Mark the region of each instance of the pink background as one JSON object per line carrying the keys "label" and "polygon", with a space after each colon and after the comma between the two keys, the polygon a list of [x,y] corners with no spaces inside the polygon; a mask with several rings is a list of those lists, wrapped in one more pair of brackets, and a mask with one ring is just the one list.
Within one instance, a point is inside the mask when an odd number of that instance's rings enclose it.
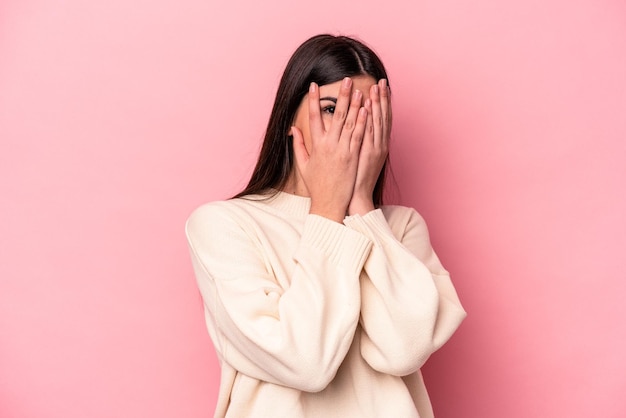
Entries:
{"label": "pink background", "polygon": [[453,276],[469,317],[447,346],[433,356],[424,371],[438,417],[494,418],[541,417],[626,417],[626,186],[626,7],[623,1],[394,1],[244,2],[177,0],[6,0],[0,3],[0,412],[1,418],[206,417],[213,413],[219,370],[206,332],[182,228],[189,212],[203,202],[227,197],[241,189],[251,171],[281,71],[296,46],[313,34],[327,32],[361,36],[379,52],[388,67],[394,96],[395,127],[392,157],[397,185],[396,202],[416,207],[428,220],[434,245]]}

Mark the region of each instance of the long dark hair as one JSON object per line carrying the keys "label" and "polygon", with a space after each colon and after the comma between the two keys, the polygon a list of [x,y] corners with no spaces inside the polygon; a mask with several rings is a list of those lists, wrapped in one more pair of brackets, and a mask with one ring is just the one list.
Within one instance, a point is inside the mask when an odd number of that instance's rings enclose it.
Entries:
{"label": "long dark hair", "polygon": [[[320,86],[336,82],[346,77],[352,77],[360,75],[369,75],[377,81],[384,78],[388,80],[387,73],[380,59],[369,47],[358,41],[349,37],[324,34],[312,37],[303,43],[293,54],[287,65],[280,82],[258,160],[247,187],[234,197],[241,197],[254,194],[267,194],[270,189],[282,190],[290,175],[294,165],[293,140],[288,134],[298,108],[312,81]],[[386,160],[373,191],[373,203],[377,206],[382,205],[384,184],[387,165]]]}

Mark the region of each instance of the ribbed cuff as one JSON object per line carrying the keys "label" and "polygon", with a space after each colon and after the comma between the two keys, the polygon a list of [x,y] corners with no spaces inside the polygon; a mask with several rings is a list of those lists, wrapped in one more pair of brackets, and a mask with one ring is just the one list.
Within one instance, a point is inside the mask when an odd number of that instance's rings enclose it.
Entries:
{"label": "ribbed cuff", "polygon": [[357,273],[361,271],[369,253],[372,244],[366,235],[318,215],[310,214],[306,218],[302,236],[302,243],[311,247],[317,248],[329,256],[331,262],[348,270]]}
{"label": "ribbed cuff", "polygon": [[358,215],[347,216],[344,220],[344,224],[350,228],[365,235],[377,245],[379,246],[383,245],[385,241],[396,240],[381,209],[376,209],[362,216]]}

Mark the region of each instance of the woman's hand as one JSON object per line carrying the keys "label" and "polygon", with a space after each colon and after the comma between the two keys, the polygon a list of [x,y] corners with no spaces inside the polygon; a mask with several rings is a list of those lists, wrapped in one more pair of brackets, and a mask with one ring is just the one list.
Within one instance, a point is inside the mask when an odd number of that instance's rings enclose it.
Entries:
{"label": "woman's hand", "polygon": [[364,137],[360,152],[354,192],[347,211],[351,215],[357,214],[363,215],[374,209],[372,196],[376,183],[388,154],[388,148],[391,129],[391,107],[389,90],[386,80],[382,79],[370,88],[370,100],[365,101],[365,107],[368,111],[368,118]]}
{"label": "woman's hand", "polygon": [[359,90],[352,91],[352,80],[346,77],[342,82],[331,124],[326,132],[320,111],[319,87],[315,83],[311,84],[308,96],[310,139],[309,150],[307,150],[302,132],[293,125],[292,130],[296,166],[311,198],[310,213],[320,215],[339,222],[343,221],[353,195],[359,164],[359,156],[368,118],[368,112],[362,105],[362,94]]}

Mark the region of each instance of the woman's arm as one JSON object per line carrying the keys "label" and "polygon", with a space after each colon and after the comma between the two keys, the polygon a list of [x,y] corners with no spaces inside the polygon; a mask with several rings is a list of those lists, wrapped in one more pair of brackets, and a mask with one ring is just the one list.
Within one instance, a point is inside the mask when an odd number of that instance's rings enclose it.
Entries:
{"label": "woman's arm", "polygon": [[[204,300],[208,327],[216,349],[221,359],[240,372],[257,379],[306,391],[319,391],[326,387],[336,373],[351,344],[358,319],[360,306],[359,275],[371,247],[370,241],[363,235],[340,224],[316,215],[308,215],[300,241],[295,248],[283,248],[280,243],[268,252],[281,259],[270,261],[264,254],[265,237],[260,237],[225,204],[208,204],[196,210],[188,220],[186,230],[198,284]],[[290,276],[279,278],[289,282],[287,286],[281,285],[272,268],[277,261],[286,270],[292,270]]]}
{"label": "woman's arm", "polygon": [[[369,237],[374,244],[364,267],[364,273],[361,277],[361,323],[363,330],[361,341],[361,352],[365,360],[375,369],[384,373],[402,376],[412,373],[421,367],[431,354],[443,345],[451,336],[466,316],[447,272],[441,265],[431,246],[426,225],[422,217],[414,210],[401,207],[385,207],[386,214],[379,209],[362,216],[357,215],[346,218],[345,224]],[[390,223],[386,221],[385,214],[390,219]]]}

